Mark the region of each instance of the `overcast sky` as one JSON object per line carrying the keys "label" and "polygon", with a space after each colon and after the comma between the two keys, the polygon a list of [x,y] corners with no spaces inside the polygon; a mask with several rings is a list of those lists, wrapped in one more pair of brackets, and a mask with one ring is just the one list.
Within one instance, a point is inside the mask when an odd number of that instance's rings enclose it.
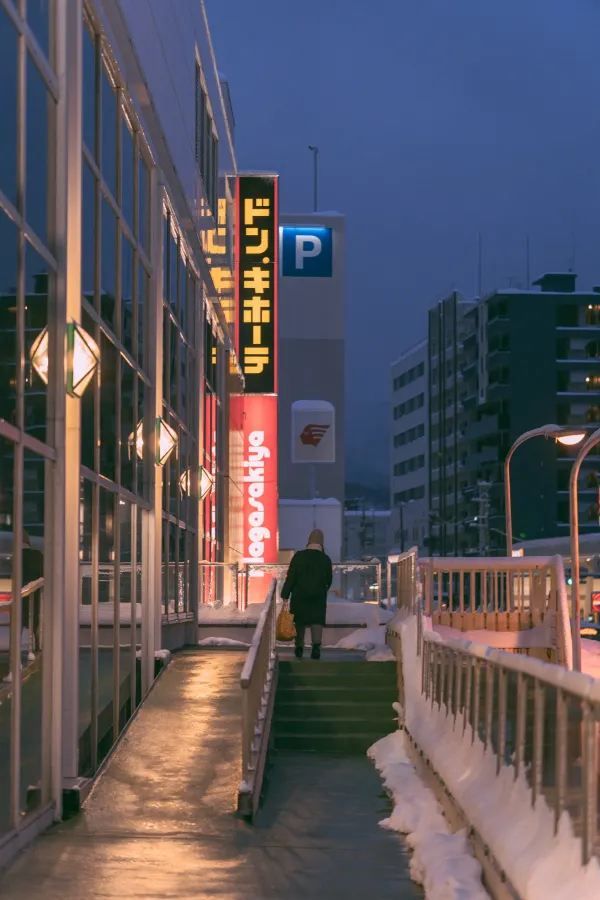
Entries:
{"label": "overcast sky", "polygon": [[355,475],[367,451],[376,468],[386,472],[388,456],[389,364],[412,342],[425,336],[426,309],[454,287],[470,297],[477,292],[477,232],[483,232],[483,290],[525,283],[525,234],[531,235],[531,275],[574,267],[581,290],[600,282],[600,0],[264,0],[206,0],[218,63],[232,88],[239,167],[280,171],[282,211],[310,210],[312,201],[312,159],[307,144],[320,147],[320,207],[346,213],[348,234],[347,293],[347,449],[350,474]]}

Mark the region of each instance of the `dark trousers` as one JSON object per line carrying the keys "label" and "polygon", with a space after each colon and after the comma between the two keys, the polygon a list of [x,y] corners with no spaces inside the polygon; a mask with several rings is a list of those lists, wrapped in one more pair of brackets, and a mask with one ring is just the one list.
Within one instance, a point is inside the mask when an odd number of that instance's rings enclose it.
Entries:
{"label": "dark trousers", "polygon": [[[311,636],[313,645],[317,644],[320,645],[322,641],[323,626],[319,624],[314,624],[309,626],[311,630]],[[296,636],[295,640],[296,646],[304,646],[305,633],[307,625],[300,625],[296,624]]]}

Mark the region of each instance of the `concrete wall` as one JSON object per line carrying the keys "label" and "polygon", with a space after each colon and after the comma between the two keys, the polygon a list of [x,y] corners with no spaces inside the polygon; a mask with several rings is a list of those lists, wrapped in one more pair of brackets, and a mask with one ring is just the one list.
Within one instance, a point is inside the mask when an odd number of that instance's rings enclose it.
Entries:
{"label": "concrete wall", "polygon": [[[281,225],[324,226],[332,229],[333,245],[332,277],[280,277],[279,332],[280,373],[279,390],[279,491],[281,498],[311,498],[314,487],[320,498],[335,498],[343,505],[345,476],[344,453],[345,406],[344,353],[344,276],[345,218],[338,213],[283,214],[280,219]],[[309,463],[291,463],[291,411],[292,403],[299,400],[326,400],[335,407],[336,462],[315,464],[313,476]]]}

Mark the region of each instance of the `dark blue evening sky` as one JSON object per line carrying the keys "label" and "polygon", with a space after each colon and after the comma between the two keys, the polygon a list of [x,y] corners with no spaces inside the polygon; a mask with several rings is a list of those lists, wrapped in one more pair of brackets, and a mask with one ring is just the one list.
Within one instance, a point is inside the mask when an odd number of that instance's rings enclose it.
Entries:
{"label": "dark blue evening sky", "polygon": [[477,232],[483,232],[483,290],[525,284],[525,234],[531,235],[531,275],[574,267],[580,289],[600,282],[600,2],[593,0],[305,0],[205,0],[219,66],[231,85],[240,168],[273,169],[281,173],[281,207],[284,212],[310,210],[312,201],[311,143],[320,146],[321,207],[346,213],[348,233],[347,294],[347,449],[350,476],[369,459],[374,470],[388,471],[389,363],[411,343],[425,336],[425,309],[454,287],[470,297],[477,291]]}

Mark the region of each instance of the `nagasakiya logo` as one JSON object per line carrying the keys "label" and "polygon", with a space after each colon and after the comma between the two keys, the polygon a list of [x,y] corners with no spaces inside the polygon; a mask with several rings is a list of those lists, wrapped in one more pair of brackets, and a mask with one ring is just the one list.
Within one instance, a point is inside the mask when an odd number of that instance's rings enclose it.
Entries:
{"label": "nagasakiya logo", "polygon": [[324,425],[312,424],[307,424],[300,435],[300,440],[302,444],[317,447],[330,427],[329,424]]}

